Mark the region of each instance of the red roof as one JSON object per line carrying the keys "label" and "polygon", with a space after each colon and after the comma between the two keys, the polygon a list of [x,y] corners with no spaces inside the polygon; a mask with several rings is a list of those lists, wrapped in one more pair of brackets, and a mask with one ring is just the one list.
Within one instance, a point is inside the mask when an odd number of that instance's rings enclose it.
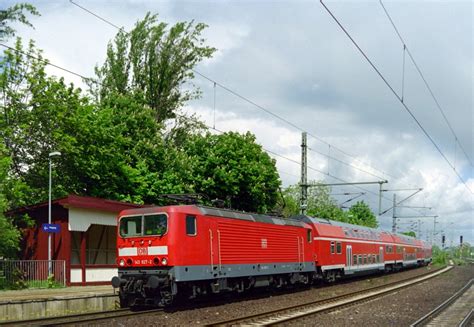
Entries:
{"label": "red roof", "polygon": [[[145,205],[135,204],[124,202],[111,200],[100,198],[85,196],[80,196],[71,194],[65,197],[52,200],[52,205],[57,204],[66,208],[74,207],[75,208],[82,208],[93,209],[118,213],[119,212],[126,209],[147,207]],[[22,207],[11,210],[7,212],[7,215],[29,211],[48,206],[48,202],[47,201],[36,204]]]}

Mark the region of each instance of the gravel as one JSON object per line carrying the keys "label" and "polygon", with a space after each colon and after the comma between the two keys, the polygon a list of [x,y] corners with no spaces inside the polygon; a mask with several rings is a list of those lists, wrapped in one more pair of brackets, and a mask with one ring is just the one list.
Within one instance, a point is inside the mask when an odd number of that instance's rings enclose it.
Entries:
{"label": "gravel", "polygon": [[[305,290],[295,290],[277,293],[259,291],[246,295],[238,296],[234,294],[218,297],[211,302],[193,304],[192,308],[179,307],[156,314],[109,320],[104,325],[134,326],[141,325],[201,325],[258,313],[308,302],[314,300],[323,299],[396,281],[427,273],[436,269],[432,267],[424,267],[387,275],[373,275],[341,282],[331,285],[319,285]],[[441,276],[415,287],[420,288],[420,291],[415,291],[411,288],[369,303],[324,315],[319,315],[300,323],[307,325],[334,326],[398,326],[408,325],[427,312],[431,310],[457,290],[465,281],[473,277],[472,266],[455,267],[455,269]]]}
{"label": "gravel", "polygon": [[317,322],[318,326],[362,326],[366,327],[375,326],[408,326],[435,308],[451,296],[472,278],[474,278],[474,265],[468,265],[464,266],[458,266],[444,274],[424,282],[374,300],[340,310],[303,319],[296,323],[308,326]]}

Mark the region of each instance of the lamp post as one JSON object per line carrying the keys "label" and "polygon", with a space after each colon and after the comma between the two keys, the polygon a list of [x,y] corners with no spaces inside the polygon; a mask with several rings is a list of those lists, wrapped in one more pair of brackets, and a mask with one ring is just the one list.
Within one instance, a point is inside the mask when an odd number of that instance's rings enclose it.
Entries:
{"label": "lamp post", "polygon": [[[49,153],[49,190],[48,211],[48,224],[51,224],[51,199],[52,179],[52,158],[56,156],[60,156],[61,154],[62,153],[55,151],[57,152],[53,152]],[[50,275],[52,270],[51,267],[51,234],[49,231],[48,236],[48,261],[49,273]]]}

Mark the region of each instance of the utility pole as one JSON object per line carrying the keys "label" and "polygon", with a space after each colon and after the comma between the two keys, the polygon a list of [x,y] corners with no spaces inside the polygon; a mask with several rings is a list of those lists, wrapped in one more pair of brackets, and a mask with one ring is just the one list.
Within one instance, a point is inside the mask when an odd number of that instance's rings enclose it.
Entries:
{"label": "utility pole", "polygon": [[433,223],[433,231],[432,244],[433,246],[433,243],[436,244],[435,238],[436,234],[436,223],[437,225],[436,218],[437,218],[435,215]]}
{"label": "utility pole", "polygon": [[300,200],[300,214],[305,215],[307,210],[307,192],[308,188],[307,175],[307,133],[303,131],[302,136],[302,142],[301,146],[302,150],[301,165],[301,181],[300,185],[301,189]]}
{"label": "utility pole", "polygon": [[392,233],[396,233],[396,204],[397,206],[396,199],[396,195],[394,192],[393,197],[393,203],[392,220]]}

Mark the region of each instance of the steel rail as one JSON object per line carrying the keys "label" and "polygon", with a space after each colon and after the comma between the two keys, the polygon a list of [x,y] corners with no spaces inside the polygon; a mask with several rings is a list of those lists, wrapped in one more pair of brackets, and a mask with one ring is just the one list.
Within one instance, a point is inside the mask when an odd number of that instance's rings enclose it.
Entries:
{"label": "steel rail", "polygon": [[335,297],[309,302],[280,309],[273,310],[262,313],[241,317],[234,319],[222,321],[215,323],[209,324],[206,326],[235,326],[242,325],[263,326],[284,323],[311,315],[328,311],[369,300],[406,287],[422,282],[439,275],[451,269],[452,265],[442,269],[429,273],[395,282],[341,295]]}
{"label": "steel rail", "polygon": [[471,324],[474,320],[474,309],[471,309],[471,310],[461,322],[458,327],[466,327],[471,326]]}
{"label": "steel rail", "polygon": [[[444,311],[454,302],[458,299],[470,288],[474,281],[472,278],[471,280],[453,295],[434,309],[410,325],[410,327],[424,326],[425,325],[436,317]],[[472,319],[472,309],[471,312],[465,319],[466,320]],[[468,317],[471,316],[471,318]]]}

